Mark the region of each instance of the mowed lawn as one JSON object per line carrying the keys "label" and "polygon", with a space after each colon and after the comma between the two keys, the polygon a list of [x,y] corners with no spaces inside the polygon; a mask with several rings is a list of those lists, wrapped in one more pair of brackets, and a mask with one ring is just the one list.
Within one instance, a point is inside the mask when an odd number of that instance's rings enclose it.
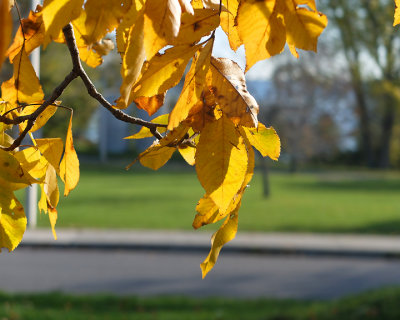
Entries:
{"label": "mowed lawn", "polygon": [[100,295],[88,296],[73,296],[57,293],[35,294],[6,294],[0,293],[0,319],[7,319],[42,320],[46,319],[69,320],[105,319],[170,320],[281,320],[361,320],[367,319],[386,320],[398,320],[400,316],[400,310],[398,302],[400,298],[400,289],[392,288],[369,292],[345,298],[335,301],[299,301],[266,299],[252,300],[238,300],[215,298],[206,299],[181,297],[154,297],[150,298],[138,297],[121,297]]}
{"label": "mowed lawn", "polygon": [[[391,172],[342,172],[332,172],[299,174],[277,173],[270,173],[270,182],[271,194],[269,198],[262,198],[262,180],[260,174],[256,174],[245,194],[240,213],[239,230],[258,231],[272,231],[368,233],[400,234],[400,174]],[[164,168],[155,173],[135,165],[130,171],[124,171],[123,166],[110,168],[84,165],[82,169],[80,183],[68,198],[61,198],[58,209],[59,215],[57,226],[64,227],[163,229],[190,229],[195,212],[196,203],[203,196],[203,190],[196,177],[195,171],[187,168]],[[39,217],[39,226],[49,226],[47,216],[43,214]]]}

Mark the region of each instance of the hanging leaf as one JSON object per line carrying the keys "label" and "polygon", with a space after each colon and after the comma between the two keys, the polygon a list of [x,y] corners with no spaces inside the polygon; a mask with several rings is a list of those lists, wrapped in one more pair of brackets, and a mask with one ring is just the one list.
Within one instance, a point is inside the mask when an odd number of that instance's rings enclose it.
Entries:
{"label": "hanging leaf", "polygon": [[259,123],[258,128],[243,128],[247,138],[252,145],[261,153],[263,157],[267,156],[274,160],[278,160],[280,154],[280,150],[281,146],[279,137],[276,132],[272,127],[266,128],[263,124]]}
{"label": "hanging leaf", "polygon": [[55,168],[58,173],[60,169],[60,163],[63,151],[63,143],[62,139],[58,138],[47,138],[45,139],[35,139],[37,146],[44,158]]}
{"label": "hanging leaf", "polygon": [[44,0],[42,14],[45,27],[45,38],[44,43],[45,47],[52,39],[58,38],[62,28],[70,22],[78,17],[82,11],[82,7],[84,0]]}
{"label": "hanging leaf", "polygon": [[199,46],[181,46],[175,47],[166,50],[164,54],[157,54],[149,61],[148,68],[145,70],[140,78],[133,88],[133,97],[137,98],[142,96],[147,97],[151,97],[165,92],[172,87],[178,84],[185,70],[187,63],[199,48]]}
{"label": "hanging leaf", "polygon": [[[125,139],[140,139],[144,138],[153,137],[153,135],[150,130],[150,129],[146,127],[142,127],[139,132],[135,134],[124,138]],[[165,124],[165,126],[168,122],[168,114],[164,114],[153,119],[151,122],[159,124]],[[167,129],[168,128],[163,127],[159,127],[158,130],[160,133],[164,133]]]}
{"label": "hanging leaf", "polygon": [[10,42],[12,30],[12,19],[9,10],[8,2],[4,0],[1,0],[0,3],[0,71],[4,60],[6,51],[8,46]]}
{"label": "hanging leaf", "polygon": [[[34,132],[36,131],[45,125],[50,118],[54,115],[57,110],[57,106],[51,105],[50,105],[37,117],[35,122],[33,126],[30,131],[30,132]],[[21,116],[30,115],[36,111],[40,106],[41,105],[28,105],[21,111],[19,115]],[[20,131],[22,131],[26,128],[27,122],[27,120],[19,125],[20,129]]]}
{"label": "hanging leaf", "polygon": [[197,103],[201,101],[201,96],[203,92],[205,84],[205,78],[209,68],[212,49],[214,41],[213,40],[208,42],[206,46],[199,51],[193,60],[191,67],[185,78],[185,80],[182,91],[176,104],[170,115],[168,126],[169,131],[175,128],[186,118]]}
{"label": "hanging leaf", "polygon": [[178,35],[181,22],[181,15],[182,11],[178,0],[161,0],[157,1],[147,1],[146,4],[144,20],[144,43],[147,59],[150,60],[157,52],[168,44],[173,42],[173,41]]}
{"label": "hanging leaf", "polygon": [[17,105],[17,102],[30,104],[41,103],[44,97],[44,94],[38,78],[30,61],[25,51],[21,50],[18,55],[15,56],[13,65],[14,69],[13,77],[9,80],[4,82],[1,86],[2,95],[2,99],[8,102],[13,107]]}
{"label": "hanging leaf", "polygon": [[152,97],[144,97],[144,96],[136,98],[134,101],[137,107],[146,111],[151,116],[155,113],[163,106],[165,98],[165,93],[161,93],[156,95]]}
{"label": "hanging leaf", "polygon": [[172,40],[174,45],[182,45],[184,44],[189,45],[195,43],[205,36],[211,33],[215,29],[219,26],[220,19],[217,11],[208,9],[196,9],[193,14],[184,13],[182,16],[180,29],[176,39]]}
{"label": "hanging leaf", "polygon": [[199,180],[209,196],[219,208],[222,212],[227,209],[233,197],[236,195],[243,183],[247,169],[247,162],[248,158],[246,149],[243,139],[238,133],[234,125],[226,116],[222,116],[219,120],[206,124],[201,134],[196,153],[196,169]]}
{"label": "hanging leaf", "polygon": [[85,2],[86,22],[85,20],[86,30],[85,39],[88,44],[92,44],[99,41],[108,33],[112,32],[118,25],[120,21],[130,8],[132,1],[130,0],[88,0]]}
{"label": "hanging leaf", "polygon": [[210,70],[207,76],[207,83],[216,100],[221,107],[223,112],[236,124],[249,127],[257,127],[258,122],[257,117],[259,107],[255,99],[247,90],[244,74],[238,64],[229,59],[223,58],[212,58]]}
{"label": "hanging leaf", "polygon": [[13,194],[13,193],[3,189],[1,185],[0,190],[0,248],[6,248],[10,251],[14,250],[18,245],[21,241],[26,228],[27,220],[24,211],[23,207]]}
{"label": "hanging leaf", "polygon": [[203,279],[207,274],[214,266],[216,262],[220,252],[223,246],[228,242],[235,238],[237,232],[238,222],[238,211],[240,207],[240,202],[236,209],[229,215],[224,223],[220,228],[213,236],[211,241],[212,245],[210,252],[208,256],[200,266],[202,274]]}
{"label": "hanging leaf", "polygon": [[192,166],[195,165],[195,158],[196,148],[188,146],[182,146],[184,147],[179,147],[178,150],[181,155],[188,164]]}
{"label": "hanging leaf", "polygon": [[71,190],[75,188],[79,180],[80,173],[79,170],[79,161],[73,144],[72,127],[72,113],[71,116],[68,128],[65,145],[64,155],[62,160],[60,164],[60,176],[65,185],[64,192],[64,196],[68,196]]}
{"label": "hanging leaf", "polygon": [[143,37],[143,14],[137,13],[138,17],[134,25],[130,28],[126,44],[126,51],[124,52],[121,71],[123,81],[120,89],[121,97],[116,102],[118,108],[123,109],[128,107],[133,100],[132,89],[133,86],[139,77],[142,66],[145,59],[145,55]]}
{"label": "hanging leaf", "polygon": [[[8,49],[6,54],[7,54],[11,62],[13,62],[14,58],[21,50],[23,45],[25,50],[28,55],[36,48],[42,44],[44,40],[45,31],[43,22],[43,18],[39,10],[39,12],[30,11],[29,17],[21,21],[22,26],[24,33],[22,32],[21,25],[19,28],[10,47]],[[25,42],[23,41],[25,36]]]}
{"label": "hanging leaf", "polygon": [[221,12],[221,22],[220,24],[223,30],[228,37],[229,43],[232,50],[236,51],[242,44],[238,33],[237,28],[235,21],[237,14],[239,4],[239,0],[223,0],[222,2],[224,6],[225,6],[227,10]]}

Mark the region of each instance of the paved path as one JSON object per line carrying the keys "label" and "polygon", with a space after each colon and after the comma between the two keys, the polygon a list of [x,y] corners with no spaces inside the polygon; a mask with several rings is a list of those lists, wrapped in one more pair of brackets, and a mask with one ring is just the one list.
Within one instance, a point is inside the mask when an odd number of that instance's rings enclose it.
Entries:
{"label": "paved path", "polygon": [[389,285],[400,285],[400,260],[394,259],[337,257],[291,255],[276,255],[223,252],[216,266],[205,279],[201,280],[199,264],[206,255],[207,251],[198,250],[194,252],[167,250],[122,250],[22,248],[10,254],[5,252],[0,255],[0,290],[11,292],[61,291],[75,293],[84,293],[105,292],[119,294],[152,295],[167,295],[171,294],[195,296],[218,296],[248,298],[261,297],[309,298],[328,299]]}
{"label": "paved path", "polygon": [[[400,257],[400,236],[349,235],[321,234],[270,233],[253,233],[239,232],[236,238],[225,246],[224,251],[240,252],[277,253],[294,253],[328,255],[351,256]],[[119,249],[168,249],[192,251],[197,250],[209,250],[211,233],[198,231],[130,230],[105,230],[57,229],[58,240],[54,241],[50,228],[44,229],[28,230],[24,236],[21,246],[32,247],[53,247]]]}

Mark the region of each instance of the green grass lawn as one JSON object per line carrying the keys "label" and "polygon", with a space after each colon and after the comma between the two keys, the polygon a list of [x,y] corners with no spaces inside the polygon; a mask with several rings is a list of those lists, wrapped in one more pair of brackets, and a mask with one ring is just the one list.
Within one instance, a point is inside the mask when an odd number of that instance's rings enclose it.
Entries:
{"label": "green grass lawn", "polygon": [[253,300],[213,299],[203,299],[176,297],[143,298],[131,297],[99,296],[73,296],[56,293],[40,294],[20,294],[12,295],[0,293],[0,319],[14,320],[18,319],[31,320],[53,319],[62,320],[67,319],[71,320],[110,319],[117,320],[121,319],[156,320],[257,320],[288,320],[292,319],[305,320],[363,320],[367,319],[392,320],[400,320],[400,289],[392,289],[373,291],[331,302],[278,300],[266,299]]}
{"label": "green grass lawn", "polygon": [[[270,173],[271,195],[268,199],[262,197],[262,184],[260,175],[256,174],[244,196],[244,200],[240,212],[239,230],[312,232],[369,233],[400,234],[400,173],[384,172],[328,172],[326,173],[304,174]],[[67,199],[62,198],[58,207],[59,216],[57,227],[64,227],[163,229],[190,229],[197,201],[203,196],[203,190],[196,178],[194,170],[167,168],[155,172],[135,166],[129,171],[125,171],[122,166],[118,168],[111,168],[96,166],[83,166],[79,185]],[[43,215],[39,217],[39,226],[49,226],[47,216]]]}

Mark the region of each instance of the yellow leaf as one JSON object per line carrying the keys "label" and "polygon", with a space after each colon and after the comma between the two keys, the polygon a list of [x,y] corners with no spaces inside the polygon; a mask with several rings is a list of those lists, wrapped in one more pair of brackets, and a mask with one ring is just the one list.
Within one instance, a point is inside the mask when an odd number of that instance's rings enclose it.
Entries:
{"label": "yellow leaf", "polygon": [[261,153],[263,157],[267,156],[274,160],[278,160],[280,153],[281,146],[279,137],[276,132],[272,127],[267,128],[262,124],[260,122],[258,128],[243,128],[247,138],[252,145]]}
{"label": "yellow leaf", "polygon": [[228,37],[229,43],[231,48],[235,51],[239,48],[242,43],[239,36],[236,25],[235,26],[235,21],[237,14],[239,4],[239,0],[223,0],[223,3],[227,10],[221,12],[221,21],[220,25]]}
{"label": "yellow leaf", "polygon": [[38,149],[34,147],[30,147],[15,153],[14,156],[20,163],[24,170],[28,172],[31,176],[37,179],[41,180],[45,177],[48,162],[42,157]]}
{"label": "yellow leaf", "polygon": [[207,274],[214,266],[218,258],[220,252],[223,246],[228,242],[235,238],[237,232],[238,222],[238,211],[240,207],[240,202],[236,208],[227,218],[224,223],[220,228],[213,236],[211,242],[212,242],[212,246],[209,254],[200,267],[202,271],[202,277],[204,278]]}
{"label": "yellow leaf", "polygon": [[50,208],[49,206],[48,211],[50,224],[51,226],[54,239],[57,240],[57,236],[56,234],[55,227],[58,215],[56,208]]}
{"label": "yellow leaf", "polygon": [[[276,0],[265,0],[263,1],[251,0],[241,1],[239,7],[237,15],[237,28],[240,38],[244,44],[246,53],[246,71],[252,67],[257,61],[273,56],[266,47],[267,43],[276,42],[274,34],[278,32],[282,28],[276,28],[276,20],[270,21],[271,15],[275,6]],[[282,44],[278,43],[278,50],[273,51],[277,53],[281,52],[285,43],[285,39]],[[282,2],[286,0],[278,0]]]}
{"label": "yellow leaf", "polygon": [[148,97],[163,93],[172,87],[178,84],[185,70],[187,63],[199,48],[199,46],[181,46],[177,47],[173,47],[166,50],[164,54],[157,54],[149,61],[148,68],[143,73],[139,80],[132,89],[134,93],[133,96],[135,98],[143,96]]}
{"label": "yellow leaf", "polygon": [[209,68],[212,49],[214,41],[212,40],[207,43],[207,45],[199,51],[193,60],[191,67],[185,78],[185,81],[179,98],[175,106],[170,115],[168,126],[168,129],[171,130],[179,125],[182,121],[186,119],[193,107],[201,100],[201,96],[204,90],[205,78]]}
{"label": "yellow leaf", "polygon": [[23,207],[13,194],[13,193],[8,190],[4,190],[2,185],[0,188],[0,248],[6,248],[10,251],[14,250],[18,245],[21,241],[26,228],[27,220],[24,211]]}
{"label": "yellow leaf", "polygon": [[[21,23],[23,27],[24,32],[23,34],[20,26],[15,36],[12,44],[7,51],[6,55],[7,54],[11,62],[13,61],[15,56],[21,51],[23,44],[25,49],[25,50],[28,55],[36,48],[42,44],[44,40],[44,27],[42,15],[39,13],[31,11],[28,18],[22,19]],[[24,41],[24,36],[25,38],[25,44]]]}
{"label": "yellow leaf", "polygon": [[159,145],[154,145],[150,147],[145,151],[139,155],[139,160],[142,165],[146,167],[150,168],[154,170],[157,170],[167,163],[171,157],[174,152],[175,152],[176,148],[172,147],[162,146],[158,144]]}
{"label": "yellow leaf", "polygon": [[121,69],[122,83],[120,90],[121,97],[116,101],[117,105],[117,108],[123,109],[128,107],[133,100],[132,89],[133,86],[139,77],[142,66],[145,59],[144,42],[143,34],[144,30],[143,19],[143,13],[137,13],[138,17],[135,22],[135,24],[130,27],[126,42],[126,48],[123,55],[122,65]]}
{"label": "yellow leaf", "polygon": [[181,19],[181,24],[178,36],[173,42],[174,45],[180,45],[184,44],[188,45],[194,43],[198,41],[203,37],[211,33],[215,29],[219,26],[220,20],[219,16],[217,11],[209,9],[195,9],[194,14],[184,13]]}
{"label": "yellow leaf", "polygon": [[206,124],[201,133],[196,153],[196,170],[200,182],[209,196],[219,208],[221,212],[225,211],[234,197],[242,186],[246,174],[248,157],[246,147],[242,138],[237,131],[233,123],[227,117],[223,115],[219,120]]}
{"label": "yellow leaf", "polygon": [[146,4],[144,20],[144,43],[147,59],[150,60],[157,52],[168,44],[172,43],[177,36],[178,35],[181,22],[181,15],[182,11],[178,0],[161,0],[157,1],[147,1]]}
{"label": "yellow leaf", "polygon": [[59,190],[57,182],[57,177],[55,168],[50,164],[49,164],[47,168],[46,175],[44,183],[44,189],[43,189],[46,195],[47,199],[48,206],[51,208],[56,208],[57,205],[59,201]]}
{"label": "yellow leaf", "polygon": [[[88,35],[87,37],[88,31],[86,27],[86,22],[87,16],[86,11],[82,11],[78,18],[77,18],[71,22],[73,26],[77,45],[79,52],[81,60],[85,62],[89,67],[95,68],[101,64],[102,64],[103,60],[102,56],[108,54],[114,47],[112,40],[102,39],[94,43],[90,43],[87,41]],[[58,42],[61,40],[61,42],[65,42],[64,37],[61,37],[60,40],[53,40]]]}
{"label": "yellow leaf", "polygon": [[232,199],[227,210],[222,212],[218,207],[213,201],[207,194],[200,200],[196,208],[197,213],[195,217],[192,225],[195,230],[205,225],[217,222],[223,219],[229,214],[236,209],[248,184],[251,180],[253,175],[254,170],[255,160],[254,152],[248,140],[244,137],[244,141],[248,155],[248,159],[246,175],[241,187],[236,195]]}
{"label": "yellow leaf", "polygon": [[146,111],[151,116],[155,113],[163,106],[165,98],[165,93],[161,93],[151,97],[144,97],[144,96],[136,98],[134,101],[137,107]]}
{"label": "yellow leaf", "polygon": [[42,212],[47,213],[48,211],[47,200],[47,196],[44,190],[44,183],[43,183],[41,184],[40,185],[41,191],[41,195],[40,199],[38,203],[38,207],[41,213]]}
{"label": "yellow leaf", "polygon": [[78,183],[80,174],[79,171],[79,161],[73,144],[72,127],[72,114],[71,116],[68,129],[66,138],[64,155],[62,160],[60,164],[60,176],[63,182],[65,183],[64,196],[67,196],[70,192],[70,191],[74,189]]}
{"label": "yellow leaf", "polygon": [[183,147],[179,147],[178,150],[181,155],[188,164],[192,166],[195,165],[195,158],[196,148],[188,146],[181,146]]}
{"label": "yellow leaf", "polygon": [[394,21],[393,26],[395,26],[399,24],[400,24],[400,0],[395,0],[395,8]]}
{"label": "yellow leaf", "polygon": [[143,18],[143,13],[142,11],[144,3],[140,0],[133,0],[129,10],[125,15],[122,21],[118,26],[116,30],[116,40],[118,51],[123,59],[128,41],[129,33],[133,26],[135,25],[138,18],[141,17]]}
{"label": "yellow leaf", "polygon": [[244,74],[238,64],[229,59],[223,58],[212,58],[207,82],[218,103],[221,107],[223,112],[236,124],[249,127],[256,127],[258,123],[257,116],[259,110],[259,106],[254,98],[247,90]]}
{"label": "yellow leaf", "polygon": [[39,149],[44,158],[55,168],[57,172],[60,170],[60,163],[63,151],[63,141],[59,138],[48,138],[44,139],[35,139],[37,146]]}
{"label": "yellow leaf", "polygon": [[[50,105],[37,117],[35,122],[33,126],[30,131],[30,132],[34,132],[44,126],[50,118],[54,115],[57,110],[57,106],[51,105]],[[30,115],[31,114],[35,112],[40,106],[41,105],[29,105],[25,107],[24,107],[22,111],[20,112],[20,116]],[[19,125],[20,131],[22,131],[26,128],[27,122],[27,120]]]}
{"label": "yellow leaf", "polygon": [[283,12],[287,35],[286,38],[288,44],[300,49],[317,51],[317,41],[319,36],[327,25],[327,17],[321,13],[317,11],[308,10],[308,8],[296,6],[292,0],[285,0],[286,10]]}
{"label": "yellow leaf", "polygon": [[21,166],[19,162],[11,153],[4,151],[0,149],[0,184],[1,188],[7,189],[12,191],[24,188],[37,181],[25,171]]}
{"label": "yellow leaf", "polygon": [[122,18],[130,8],[132,1],[130,0],[88,0],[85,2],[86,20],[86,30],[85,39],[89,45],[101,40],[106,34],[114,30],[118,25]]}
{"label": "yellow leaf", "polygon": [[[144,138],[153,137],[153,135],[150,130],[150,129],[146,127],[142,127],[139,132],[135,134],[124,138],[125,139],[140,139]],[[168,122],[168,118],[169,114],[164,114],[153,119],[151,122],[159,124],[165,124],[165,126]],[[167,129],[168,128],[163,127],[159,127],[158,130],[160,133],[164,133]]]}
{"label": "yellow leaf", "polygon": [[45,47],[52,39],[58,38],[62,28],[70,22],[78,17],[82,11],[82,7],[84,0],[44,0],[42,13],[45,30],[45,38],[44,43]]}
{"label": "yellow leaf", "polygon": [[328,23],[326,16],[317,11],[314,0],[303,0],[299,1],[287,0],[275,1],[277,0],[248,0],[240,3],[238,11],[237,22],[238,33],[245,46],[246,56],[246,71],[252,67],[257,61],[270,57],[283,51],[286,41],[291,47],[291,52],[297,56],[296,48],[306,50],[312,50],[316,51],[318,38]]}
{"label": "yellow leaf", "polygon": [[27,55],[25,51],[21,50],[18,55],[15,56],[13,65],[14,69],[13,77],[9,80],[3,83],[1,87],[2,95],[2,99],[15,106],[17,102],[30,104],[39,103],[43,100],[44,96],[39,80]]}
{"label": "yellow leaf", "polygon": [[11,38],[12,28],[12,22],[11,15],[10,15],[8,2],[5,0],[0,0],[0,71],[4,60],[7,47],[8,47]]}

